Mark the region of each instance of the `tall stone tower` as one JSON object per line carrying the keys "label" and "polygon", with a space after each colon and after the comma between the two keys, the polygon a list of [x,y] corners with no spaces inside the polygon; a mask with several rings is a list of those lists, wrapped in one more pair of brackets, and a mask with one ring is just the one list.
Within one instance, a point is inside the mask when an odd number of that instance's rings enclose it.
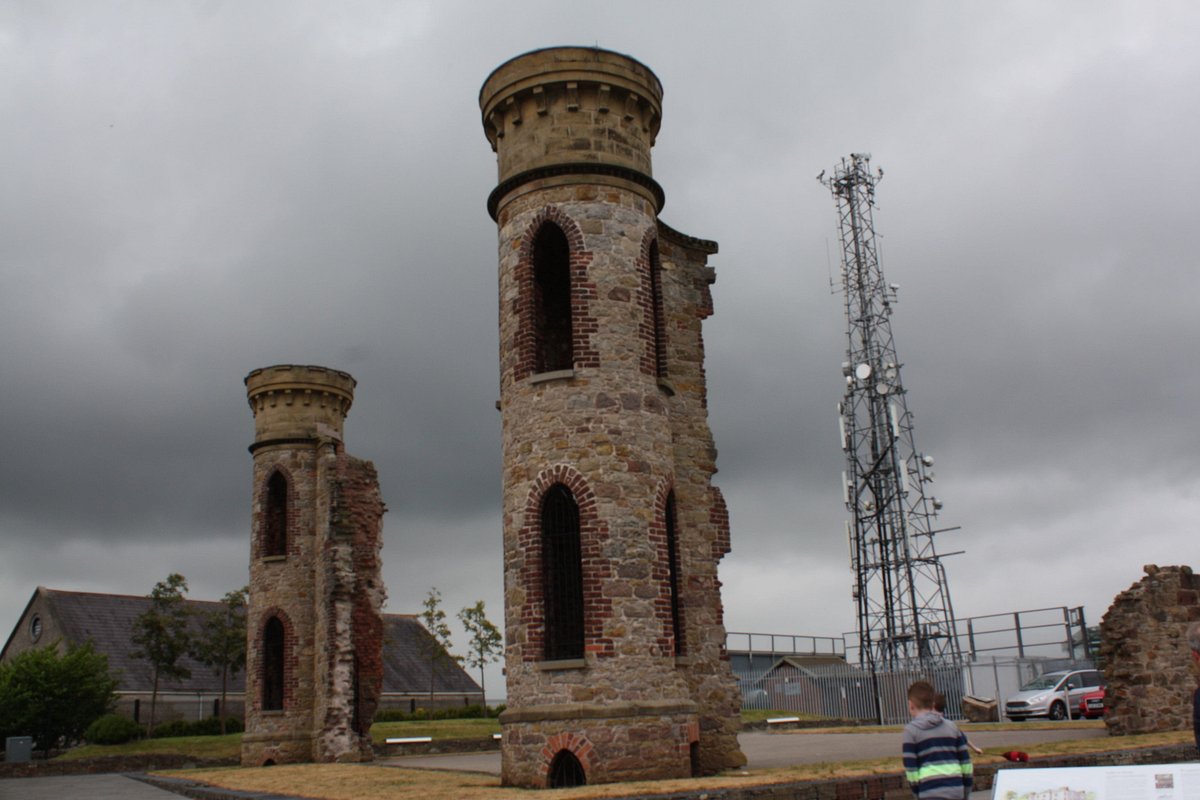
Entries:
{"label": "tall stone tower", "polygon": [[593,48],[565,47],[529,52],[500,65],[486,80],[479,95],[485,132],[499,159],[499,182],[487,204],[499,227],[500,364],[503,458],[507,708],[503,716],[503,783],[536,787],[689,776],[744,764],[736,739],[740,698],[725,656],[717,564],[730,547],[724,500],[711,482],[716,456],[707,420],[701,321],[711,313],[709,256],[717,244],[681,235],[657,220],[665,195],[652,177],[650,153],[661,119],[662,85],[648,68],[628,56]]}
{"label": "tall stone tower", "polygon": [[343,421],[351,405],[356,381],[347,373],[317,366],[279,365],[253,371],[244,379],[255,422],[253,454],[253,511],[247,628],[246,729],[241,752],[243,765],[317,761],[364,761],[373,758],[368,732],[382,688],[382,607],[386,592],[379,572],[383,507],[374,466],[343,452]]}

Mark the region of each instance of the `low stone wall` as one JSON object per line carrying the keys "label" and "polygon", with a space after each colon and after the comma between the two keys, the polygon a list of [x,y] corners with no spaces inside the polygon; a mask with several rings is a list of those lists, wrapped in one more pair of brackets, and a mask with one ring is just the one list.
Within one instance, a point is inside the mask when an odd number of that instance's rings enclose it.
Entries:
{"label": "low stone wall", "polygon": [[109,756],[72,760],[35,760],[23,763],[0,763],[0,778],[20,778],[109,773],[130,773],[160,770],[226,766],[236,766],[239,762],[236,757],[227,759],[187,757],[182,755],[168,754],[144,755]]}

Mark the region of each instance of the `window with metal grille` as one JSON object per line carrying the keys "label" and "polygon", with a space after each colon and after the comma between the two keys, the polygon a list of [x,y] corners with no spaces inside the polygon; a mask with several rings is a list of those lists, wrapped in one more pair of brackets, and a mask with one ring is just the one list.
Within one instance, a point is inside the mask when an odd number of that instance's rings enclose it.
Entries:
{"label": "window with metal grille", "polygon": [[276,556],[287,555],[287,530],[288,518],[287,497],[288,491],[287,480],[279,471],[275,471],[268,480],[266,493],[265,522],[263,556]]}
{"label": "window with metal grille", "polygon": [[657,377],[667,377],[667,364],[665,314],[662,287],[661,265],[657,241],[653,241],[650,248],[650,274],[651,308],[653,327],[655,373]]}
{"label": "window with metal grille", "polygon": [[282,710],[284,702],[285,631],[282,622],[276,617],[271,617],[264,627],[262,639],[262,710]]}
{"label": "window with metal grille", "polygon": [[675,496],[673,490],[667,495],[665,514],[671,615],[672,629],[674,641],[674,654],[679,657],[685,653],[685,644],[682,615],[679,594],[679,560]]}
{"label": "window with metal grille", "polygon": [[566,236],[558,226],[547,221],[540,228],[535,238],[532,252],[534,282],[533,319],[535,350],[535,372],[547,372],[573,368],[571,287],[570,280],[570,253]]}
{"label": "window with metal grille", "polygon": [[549,788],[568,788],[586,785],[586,776],[582,765],[576,756],[568,750],[564,749],[557,754],[551,763],[549,774]]}
{"label": "window with metal grille", "polygon": [[572,492],[561,484],[557,484],[548,490],[543,500],[541,515],[545,643],[544,654],[545,660],[579,659],[584,657],[584,634],[583,591],[579,509]]}

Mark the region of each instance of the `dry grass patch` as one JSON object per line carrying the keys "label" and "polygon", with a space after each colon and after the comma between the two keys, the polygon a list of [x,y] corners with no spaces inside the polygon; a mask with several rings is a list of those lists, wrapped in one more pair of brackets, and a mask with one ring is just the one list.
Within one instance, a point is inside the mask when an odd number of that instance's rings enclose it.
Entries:
{"label": "dry grass patch", "polygon": [[[501,787],[498,777],[473,773],[409,769],[368,765],[311,764],[276,766],[268,768],[230,768],[175,771],[162,774],[235,790],[268,792],[317,800],[541,800],[647,797],[679,792],[757,786],[815,780],[827,780],[896,773],[900,770],[898,756],[869,760],[810,764],[778,769],[733,772],[705,778],[617,783],[558,790],[525,790]],[[1190,743],[1192,732],[1171,732],[1133,736],[1048,743],[1026,747],[1031,757],[1080,754]],[[1007,748],[987,748],[983,756],[976,757],[975,764],[1005,764],[1001,752]]]}

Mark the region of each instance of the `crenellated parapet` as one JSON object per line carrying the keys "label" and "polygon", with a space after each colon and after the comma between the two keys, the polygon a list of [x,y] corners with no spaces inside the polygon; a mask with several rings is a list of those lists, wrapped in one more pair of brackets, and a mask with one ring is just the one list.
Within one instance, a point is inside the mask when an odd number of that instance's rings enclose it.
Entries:
{"label": "crenellated parapet", "polygon": [[311,439],[323,436],[341,441],[345,418],[353,402],[356,380],[348,373],[320,366],[283,364],[253,370],[245,379],[247,398],[255,419],[255,446],[282,440]]}
{"label": "crenellated parapet", "polygon": [[489,212],[495,217],[504,198],[535,182],[538,188],[576,182],[582,177],[590,184],[613,182],[621,186],[633,186],[660,210],[664,194],[652,177],[650,152],[661,124],[662,85],[650,69],[628,56],[596,48],[562,47],[532,51],[507,61],[491,73],[479,92],[485,134],[498,156],[499,184],[488,200]]}

